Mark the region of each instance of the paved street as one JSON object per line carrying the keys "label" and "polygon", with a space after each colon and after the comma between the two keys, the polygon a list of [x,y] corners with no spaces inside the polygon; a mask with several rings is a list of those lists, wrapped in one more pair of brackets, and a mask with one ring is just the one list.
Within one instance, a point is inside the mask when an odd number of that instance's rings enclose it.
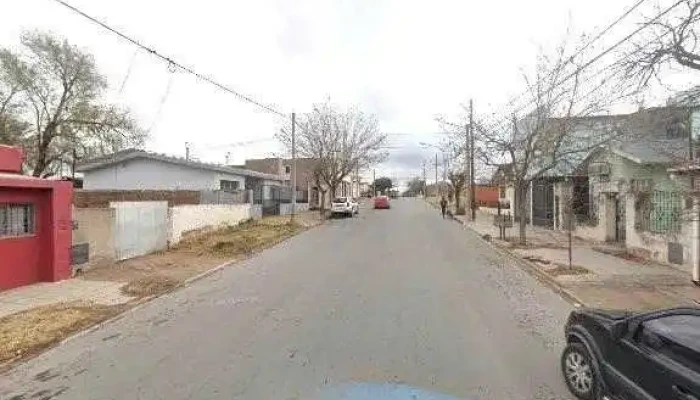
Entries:
{"label": "paved street", "polygon": [[245,262],[150,303],[114,323],[72,341],[26,363],[0,379],[0,399],[320,399],[328,389],[347,384],[366,382],[397,382],[466,399],[569,399],[558,369],[563,323],[571,306],[459,225],[439,218],[439,213],[419,200],[395,200],[390,211],[376,211],[364,207],[357,218],[335,220],[292,239]]}

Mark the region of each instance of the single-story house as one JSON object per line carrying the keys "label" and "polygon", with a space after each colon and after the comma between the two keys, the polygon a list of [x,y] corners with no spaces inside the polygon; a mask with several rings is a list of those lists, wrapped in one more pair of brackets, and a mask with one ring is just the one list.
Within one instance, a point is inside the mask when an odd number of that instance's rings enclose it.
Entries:
{"label": "single-story house", "polygon": [[592,155],[588,168],[591,200],[590,220],[588,226],[577,228],[577,235],[598,240],[618,243],[634,251],[659,261],[680,264],[690,264],[693,244],[693,220],[687,216],[692,208],[692,202],[688,200],[688,188],[683,180],[673,178],[669,172],[669,168],[687,158],[688,139],[658,139],[648,138],[647,140],[612,144]]}
{"label": "single-story house", "polygon": [[76,170],[83,174],[83,189],[88,190],[216,190],[231,191],[254,190],[256,197],[268,198],[272,187],[283,186],[284,177],[250,170],[203,162],[135,149],[129,149],[83,162]]}

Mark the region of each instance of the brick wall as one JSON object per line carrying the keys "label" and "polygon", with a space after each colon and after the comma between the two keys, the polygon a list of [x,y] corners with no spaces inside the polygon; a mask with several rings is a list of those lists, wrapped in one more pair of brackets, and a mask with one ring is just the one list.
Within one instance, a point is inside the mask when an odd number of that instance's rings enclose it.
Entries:
{"label": "brick wall", "polygon": [[174,191],[148,190],[115,191],[91,190],[75,190],[73,196],[73,203],[76,208],[108,208],[110,202],[123,201],[167,201],[169,207],[180,205],[195,204],[200,204],[200,191],[188,191],[184,190]]}

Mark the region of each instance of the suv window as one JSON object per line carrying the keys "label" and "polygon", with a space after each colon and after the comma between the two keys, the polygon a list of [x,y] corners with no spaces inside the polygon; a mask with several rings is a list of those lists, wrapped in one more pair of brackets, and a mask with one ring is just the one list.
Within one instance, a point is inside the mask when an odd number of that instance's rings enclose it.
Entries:
{"label": "suv window", "polygon": [[683,365],[692,370],[700,372],[700,316],[690,315],[675,315],[661,318],[648,321],[642,324],[642,330],[638,338],[642,345],[653,349],[658,352]]}
{"label": "suv window", "polygon": [[333,200],[333,203],[346,203],[347,201],[345,197],[338,197]]}

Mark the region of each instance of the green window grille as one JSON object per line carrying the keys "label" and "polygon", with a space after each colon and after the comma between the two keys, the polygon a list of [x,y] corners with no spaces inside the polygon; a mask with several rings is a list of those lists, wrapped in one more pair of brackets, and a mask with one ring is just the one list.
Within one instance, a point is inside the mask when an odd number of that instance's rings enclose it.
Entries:
{"label": "green window grille", "polygon": [[650,218],[650,231],[654,233],[660,233],[681,232],[682,199],[679,193],[675,192],[659,191],[654,191],[652,201],[652,208]]}

